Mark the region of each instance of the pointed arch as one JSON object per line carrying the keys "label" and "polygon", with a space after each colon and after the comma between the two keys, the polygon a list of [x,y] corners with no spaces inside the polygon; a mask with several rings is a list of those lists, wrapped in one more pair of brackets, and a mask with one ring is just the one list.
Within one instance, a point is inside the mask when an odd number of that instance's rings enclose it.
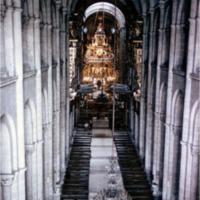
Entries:
{"label": "pointed arch", "polygon": [[184,1],[186,0],[181,0],[178,5],[177,21],[178,24],[182,24],[185,23],[186,19],[189,15],[191,1],[190,0]]}
{"label": "pointed arch", "polygon": [[46,2],[47,1],[43,0],[38,1],[40,2],[40,16],[41,22],[46,23],[47,21],[47,7]]}
{"label": "pointed arch", "polygon": [[167,94],[167,87],[166,83],[162,83],[160,89],[160,106],[161,104],[160,108],[160,112],[161,114],[165,114],[166,108],[166,102],[167,98],[166,100]]}
{"label": "pointed arch", "polygon": [[37,122],[36,117],[36,111],[34,103],[31,99],[28,99],[25,104],[25,143],[27,144],[31,144],[36,141],[37,141],[36,126],[37,128],[36,120]]}
{"label": "pointed arch", "polygon": [[48,122],[48,96],[46,88],[44,88],[42,92],[42,106],[43,110],[42,111],[42,118],[43,124],[47,122]]}
{"label": "pointed arch", "polygon": [[192,134],[189,134],[189,142],[194,145],[197,146],[199,145],[200,139],[200,127],[199,123],[200,119],[200,102],[198,101],[196,101],[193,106],[192,108],[190,120],[190,126],[191,124],[190,133]]}
{"label": "pointed arch", "polygon": [[176,90],[173,96],[172,103],[172,111],[171,109],[172,115],[172,123],[176,126],[178,126],[182,124],[183,110],[183,94],[181,90]]}
{"label": "pointed arch", "polygon": [[116,18],[119,24],[120,28],[124,28],[125,26],[125,19],[124,15],[120,9],[111,3],[105,2],[97,2],[99,3],[95,3],[88,7],[85,12],[85,17],[86,19],[93,14],[97,12],[99,12],[103,11],[112,15]]}
{"label": "pointed arch", "polygon": [[5,114],[1,116],[0,121],[0,139],[1,137],[0,143],[1,155],[1,159],[2,159],[0,163],[1,163],[0,173],[1,175],[6,174],[10,174],[17,169],[17,142],[15,125],[13,120],[12,117],[6,114]]}

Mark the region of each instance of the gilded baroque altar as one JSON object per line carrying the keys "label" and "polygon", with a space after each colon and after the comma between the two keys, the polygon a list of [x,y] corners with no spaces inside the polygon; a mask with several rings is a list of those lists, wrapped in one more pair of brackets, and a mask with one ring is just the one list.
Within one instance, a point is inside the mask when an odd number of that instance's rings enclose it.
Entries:
{"label": "gilded baroque altar", "polygon": [[99,81],[101,81],[102,85],[105,87],[112,83],[117,81],[119,76],[117,71],[114,66],[114,54],[112,50],[111,46],[108,42],[102,23],[99,23],[99,24],[93,38],[92,39],[92,43],[87,46],[87,49],[85,55],[85,65],[82,72],[82,79],[83,83],[91,84],[95,84]]}

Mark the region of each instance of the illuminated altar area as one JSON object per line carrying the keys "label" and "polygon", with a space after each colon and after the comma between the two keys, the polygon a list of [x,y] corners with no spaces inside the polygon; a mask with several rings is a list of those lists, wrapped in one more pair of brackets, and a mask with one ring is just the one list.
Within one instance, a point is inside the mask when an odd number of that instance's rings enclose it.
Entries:
{"label": "illuminated altar area", "polygon": [[92,84],[96,85],[99,81],[101,82],[103,87],[106,88],[111,84],[115,82],[117,82],[119,76],[118,72],[115,68],[114,63],[114,54],[111,47],[108,42],[104,29],[103,25],[104,24],[100,23],[99,24],[92,40],[92,43],[87,46],[87,49],[85,55],[85,65],[82,71],[82,83],[85,84]]}

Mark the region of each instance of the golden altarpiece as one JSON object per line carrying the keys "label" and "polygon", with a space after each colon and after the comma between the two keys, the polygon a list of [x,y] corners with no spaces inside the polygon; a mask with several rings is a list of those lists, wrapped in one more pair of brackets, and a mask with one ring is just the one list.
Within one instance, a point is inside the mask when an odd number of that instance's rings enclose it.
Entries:
{"label": "golden altarpiece", "polygon": [[118,72],[115,68],[114,63],[114,54],[112,50],[111,46],[108,42],[104,29],[103,25],[104,24],[100,23],[99,24],[93,38],[92,39],[92,43],[87,46],[87,49],[85,55],[85,65],[82,71],[82,83],[85,84],[94,84],[94,86],[97,82],[101,81],[103,87],[105,88],[111,84],[117,81],[119,76]]}

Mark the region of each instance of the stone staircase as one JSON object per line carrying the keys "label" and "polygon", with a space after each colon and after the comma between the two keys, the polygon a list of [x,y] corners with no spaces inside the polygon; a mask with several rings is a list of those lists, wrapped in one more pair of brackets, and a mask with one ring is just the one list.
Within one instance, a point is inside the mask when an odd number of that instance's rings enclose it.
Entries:
{"label": "stone staircase", "polygon": [[78,130],[74,138],[73,146],[72,147],[67,171],[65,177],[64,183],[62,189],[62,191],[61,200],[88,200],[88,196],[89,176],[90,161],[91,153],[90,147],[91,145],[91,132],[88,131]]}
{"label": "stone staircase", "polygon": [[123,132],[116,132],[114,138],[115,143],[118,155],[118,158],[121,171],[123,179],[124,185],[128,193],[131,195],[132,199],[137,200],[152,200],[153,198],[152,193],[145,174],[136,151],[132,143],[128,134],[129,133]]}

